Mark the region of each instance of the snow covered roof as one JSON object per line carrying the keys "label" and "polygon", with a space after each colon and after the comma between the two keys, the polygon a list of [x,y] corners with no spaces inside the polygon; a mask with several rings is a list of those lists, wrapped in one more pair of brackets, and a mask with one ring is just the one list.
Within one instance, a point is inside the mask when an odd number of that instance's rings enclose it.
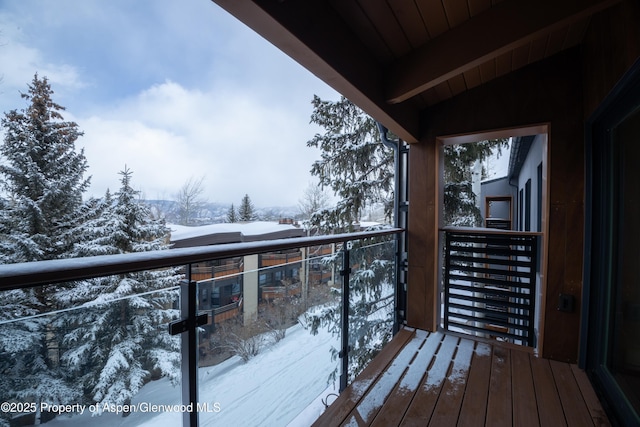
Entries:
{"label": "snow covered roof", "polygon": [[276,222],[256,221],[257,222],[239,223],[230,223],[214,224],[203,226],[192,227],[170,224],[168,226],[171,230],[171,242],[174,248],[200,246],[229,243],[269,240],[296,237],[302,237],[306,234],[303,229],[291,224],[280,224]]}

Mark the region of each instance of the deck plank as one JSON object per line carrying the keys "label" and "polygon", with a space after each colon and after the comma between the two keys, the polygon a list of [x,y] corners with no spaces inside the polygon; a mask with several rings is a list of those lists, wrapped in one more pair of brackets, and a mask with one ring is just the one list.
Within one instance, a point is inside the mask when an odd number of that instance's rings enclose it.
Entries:
{"label": "deck plank", "polygon": [[467,385],[460,412],[458,422],[458,426],[484,426],[486,413],[488,392],[491,368],[491,360],[492,348],[485,343],[477,343],[472,359],[467,381]]}
{"label": "deck plank", "polygon": [[318,426],[384,426],[495,426],[506,425],[529,426],[610,426],[609,421],[585,373],[574,365],[537,358],[531,350],[484,339],[445,332],[432,333],[403,329],[379,355],[314,424]]}
{"label": "deck plank", "polygon": [[544,359],[540,359],[530,355],[530,359],[534,382],[540,425],[544,426],[554,427],[567,426],[561,404],[548,360]]}
{"label": "deck plank", "polygon": [[571,368],[579,387],[595,426],[600,427],[608,427],[611,425],[601,404],[584,370],[582,370],[576,365],[572,363]]}
{"label": "deck plank", "polygon": [[397,387],[381,409],[379,414],[375,419],[371,426],[383,427],[399,425],[408,407],[424,377],[445,335],[441,332],[437,332],[432,334],[427,341],[409,367]]}
{"label": "deck plank", "polygon": [[415,358],[418,351],[423,345],[428,335],[425,331],[417,331],[415,335],[401,350],[380,376],[376,382],[368,391],[345,420],[345,424],[350,424],[354,420],[361,419],[364,424],[368,425],[371,423],[389,395],[405,372],[411,361]]}
{"label": "deck plank", "polygon": [[458,345],[457,351],[449,374],[448,374],[429,424],[433,426],[447,426],[456,425],[463,399],[470,365],[474,349],[474,342],[467,339],[461,339]]}
{"label": "deck plank", "polygon": [[489,386],[489,394],[487,404],[486,424],[492,426],[514,426],[512,418],[512,400],[510,350],[499,346],[494,346],[493,351],[491,367],[491,376]]}
{"label": "deck plank", "polygon": [[570,427],[572,426],[581,427],[593,425],[593,421],[590,415],[572,371],[569,364],[551,360],[550,364],[567,423]]}
{"label": "deck plank", "polygon": [[428,369],[427,373],[424,379],[410,404],[400,425],[405,426],[424,426],[430,419],[440,394],[440,391],[448,373],[450,364],[458,344],[459,338],[451,335],[446,335],[437,352],[434,361]]}
{"label": "deck plank", "polygon": [[513,401],[513,424],[517,426],[538,426],[539,422],[533,378],[528,354],[520,351],[511,351],[512,375]]}
{"label": "deck plank", "polygon": [[344,390],[336,400],[327,409],[319,419],[314,422],[313,426],[331,426],[341,423],[354,407],[360,400],[370,386],[374,383],[381,373],[383,369],[391,363],[395,357],[402,349],[415,335],[415,330],[405,328],[399,331],[395,336],[380,352],[373,361],[369,364],[352,384],[351,386]]}

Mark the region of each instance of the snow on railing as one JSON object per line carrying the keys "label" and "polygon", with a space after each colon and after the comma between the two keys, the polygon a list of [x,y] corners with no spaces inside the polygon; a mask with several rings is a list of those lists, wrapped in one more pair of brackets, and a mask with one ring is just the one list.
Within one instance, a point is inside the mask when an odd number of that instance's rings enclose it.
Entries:
{"label": "snow on railing", "polygon": [[[334,244],[346,248],[348,242],[398,235],[404,230],[396,228],[387,228],[378,230],[322,236],[305,237],[201,247],[183,248],[137,253],[23,263],[0,265],[0,292],[18,289],[26,289],[58,283],[67,283],[100,277],[189,265],[212,260],[238,257],[306,247],[317,247]],[[181,298],[181,319],[171,325],[170,332],[182,335],[181,353],[182,363],[182,399],[185,407],[195,407],[199,404],[198,397],[198,363],[197,359],[198,349],[197,340],[198,328],[209,320],[197,310],[197,283],[193,281],[184,281],[180,286]],[[198,425],[198,415],[197,411],[183,413],[183,425]],[[242,300],[236,304],[237,308],[242,305]],[[346,353],[350,352],[347,344]]]}

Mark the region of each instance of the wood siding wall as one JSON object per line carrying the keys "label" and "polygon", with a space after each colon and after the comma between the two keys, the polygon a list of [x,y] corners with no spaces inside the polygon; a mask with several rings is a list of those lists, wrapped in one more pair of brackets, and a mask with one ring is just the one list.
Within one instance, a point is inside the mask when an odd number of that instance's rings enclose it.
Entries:
{"label": "wood siding wall", "polygon": [[585,119],[590,116],[624,74],[640,57],[640,3],[636,0],[627,0],[592,17],[584,41],[583,48]]}
{"label": "wood siding wall", "polygon": [[547,286],[545,310],[546,329],[543,333],[543,356],[552,359],[575,362],[577,358],[580,320],[580,306],[572,314],[556,310],[559,293],[572,294],[577,302],[581,301],[584,215],[584,152],[582,70],[582,57],[578,49],[572,49],[493,81],[426,110],[421,121],[423,139],[410,149],[410,175],[408,325],[433,331],[436,327],[438,272],[439,185],[438,181],[440,148],[436,139],[442,136],[473,133],[545,123],[550,125],[549,145],[550,157],[548,172],[550,183],[548,222],[549,226],[548,247]]}

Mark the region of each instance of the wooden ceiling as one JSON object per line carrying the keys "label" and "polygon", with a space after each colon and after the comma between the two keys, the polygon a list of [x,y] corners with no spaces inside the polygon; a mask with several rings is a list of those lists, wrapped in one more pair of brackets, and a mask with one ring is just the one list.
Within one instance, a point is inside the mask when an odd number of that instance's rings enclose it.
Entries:
{"label": "wooden ceiling", "polygon": [[420,139],[419,116],[424,109],[532,63],[579,44],[585,34],[591,15],[615,4],[620,0],[213,0],[381,122],[406,141],[414,142]]}

